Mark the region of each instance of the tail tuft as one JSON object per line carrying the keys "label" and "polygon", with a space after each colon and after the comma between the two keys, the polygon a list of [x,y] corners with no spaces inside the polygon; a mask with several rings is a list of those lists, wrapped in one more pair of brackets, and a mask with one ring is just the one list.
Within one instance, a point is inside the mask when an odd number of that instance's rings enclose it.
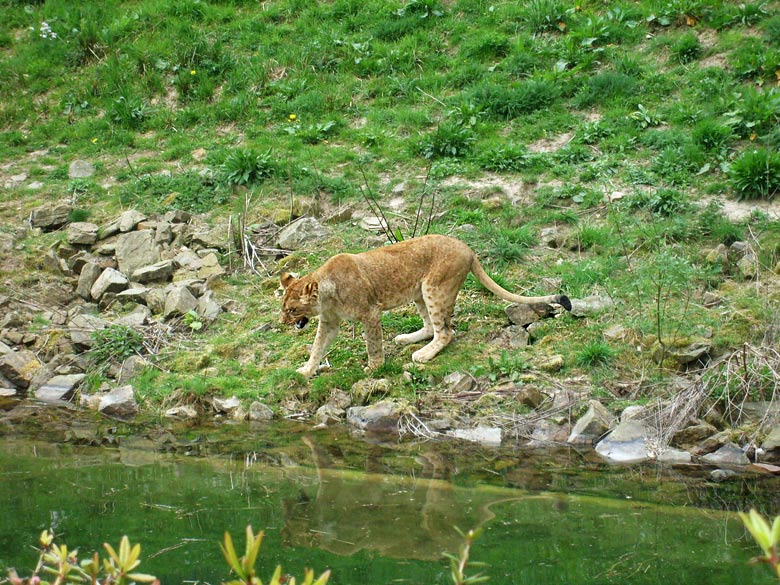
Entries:
{"label": "tail tuft", "polygon": [[558,295],[556,298],[556,302],[562,306],[567,311],[571,311],[572,307],[572,305],[570,299],[565,295]]}

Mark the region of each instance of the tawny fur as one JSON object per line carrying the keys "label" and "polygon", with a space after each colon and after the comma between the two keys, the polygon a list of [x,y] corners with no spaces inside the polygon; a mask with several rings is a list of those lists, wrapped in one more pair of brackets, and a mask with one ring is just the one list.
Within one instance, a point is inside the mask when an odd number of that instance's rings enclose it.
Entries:
{"label": "tawny fur", "polygon": [[319,316],[319,322],[309,361],[296,371],[308,378],[315,373],[329,346],[336,338],[341,320],[357,320],[363,323],[368,356],[368,368],[373,369],[384,363],[381,317],[382,312],[413,301],[423,321],[423,327],[414,333],[395,336],[395,343],[409,344],[431,339],[429,343],[412,354],[413,361],[421,363],[431,361],[452,339],[451,318],[458,293],[468,273],[472,272],[484,287],[504,300],[517,303],[558,303],[569,311],[572,305],[565,295],[528,297],[512,294],[501,287],[486,274],[473,251],[464,243],[456,239],[440,235],[428,235],[358,254],[337,254],[312,273],[297,279],[286,273],[280,277],[285,291],[280,322],[304,327],[310,317]]}

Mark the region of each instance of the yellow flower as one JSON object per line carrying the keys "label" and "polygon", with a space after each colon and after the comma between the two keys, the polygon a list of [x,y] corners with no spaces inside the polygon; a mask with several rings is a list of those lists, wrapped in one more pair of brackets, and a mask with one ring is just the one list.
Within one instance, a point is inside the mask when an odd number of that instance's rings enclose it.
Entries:
{"label": "yellow flower", "polygon": [[99,141],[98,140],[95,136],[95,138],[92,138],[91,142],[94,144],[95,144]]}
{"label": "yellow flower", "polygon": [[289,117],[288,117],[290,121],[295,121],[297,118],[296,114],[289,114]]}
{"label": "yellow flower", "polygon": [[194,76],[197,73],[195,69],[193,69],[190,71],[190,75]]}

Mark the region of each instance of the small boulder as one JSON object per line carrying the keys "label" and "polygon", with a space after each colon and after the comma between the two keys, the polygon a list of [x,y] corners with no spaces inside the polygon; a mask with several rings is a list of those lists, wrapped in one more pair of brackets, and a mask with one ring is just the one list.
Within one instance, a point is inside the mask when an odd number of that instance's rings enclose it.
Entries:
{"label": "small boulder", "polygon": [[467,373],[457,372],[452,372],[443,379],[442,383],[447,394],[458,394],[472,390],[476,383],[474,377]]}
{"label": "small boulder", "polygon": [[610,297],[594,295],[580,299],[571,299],[572,308],[570,312],[572,316],[579,317],[587,317],[596,315],[614,307],[615,303]]}
{"label": "small boulder", "polygon": [[651,455],[647,438],[649,433],[644,424],[636,420],[631,420],[621,423],[603,439],[596,444],[595,451],[609,462],[620,463],[637,463],[649,460]]}
{"label": "small boulder", "polygon": [[325,427],[335,423],[338,423],[344,419],[345,415],[345,410],[333,404],[327,403],[317,409],[314,419],[315,421],[315,426],[320,427]]}
{"label": "small boulder", "polygon": [[159,246],[154,242],[154,230],[141,230],[120,234],[116,242],[116,256],[119,268],[122,273],[126,275],[132,275],[137,269],[147,266],[155,264],[161,260],[161,251]]}
{"label": "small boulder", "polygon": [[212,321],[216,320],[222,310],[221,305],[215,300],[213,291],[207,291],[204,295],[199,298],[196,310],[199,316],[208,321]]}
{"label": "small boulder", "polygon": [[390,390],[388,379],[377,379],[365,378],[352,385],[350,393],[354,404],[362,405],[366,404],[372,396],[379,395],[384,396],[388,394]]}
{"label": "small boulder", "polygon": [[272,420],[275,416],[274,411],[266,405],[258,401],[254,401],[250,404],[249,417],[250,421],[265,421]]}
{"label": "small boulder", "polygon": [[138,268],[132,273],[131,277],[133,281],[143,284],[155,281],[166,281],[170,279],[174,271],[174,260],[162,260],[162,261],[149,265]]}
{"label": "small boulder", "polygon": [[69,204],[63,203],[56,203],[52,204],[47,204],[37,208],[32,211],[30,217],[30,222],[33,228],[40,228],[46,231],[53,230],[63,226],[68,222],[69,216],[73,209]]}
{"label": "small boulder", "polygon": [[134,230],[138,224],[147,219],[145,215],[134,209],[123,212],[117,219],[117,227],[120,233],[126,233]]}
{"label": "small boulder", "polygon": [[36,373],[43,366],[34,353],[28,350],[22,350],[7,353],[0,355],[0,374],[17,388],[22,389],[27,389]]}
{"label": "small boulder", "polygon": [[506,307],[505,313],[512,324],[525,327],[544,318],[554,315],[555,311],[552,306],[546,303],[522,304],[513,303]]}
{"label": "small boulder", "polygon": [[96,262],[86,262],[81,269],[77,285],[76,292],[81,298],[88,301],[92,299],[91,293],[91,289],[101,274],[103,270]]}
{"label": "small boulder", "polygon": [[197,308],[198,304],[197,300],[186,286],[175,286],[170,289],[166,296],[163,314],[166,319],[175,316],[182,316]]}
{"label": "small boulder", "polygon": [[70,401],[75,391],[85,378],[86,374],[80,373],[79,374],[63,375],[55,375],[35,391],[35,395],[36,399],[46,402]]}
{"label": "small boulder", "polygon": [[347,421],[350,426],[359,430],[377,433],[397,433],[399,420],[402,412],[405,406],[390,400],[385,400],[372,405],[351,407],[347,411]]}
{"label": "small boulder", "polygon": [[117,293],[122,291],[127,288],[128,280],[122,273],[112,268],[105,268],[90,289],[90,295],[94,300],[98,301],[107,293]]}
{"label": "small boulder", "polygon": [[98,408],[99,412],[108,416],[123,418],[128,418],[133,416],[138,413],[138,406],[134,396],[134,388],[130,385],[126,385],[111,390],[110,392],[102,396]]}
{"label": "small boulder", "polygon": [[584,444],[591,445],[605,434],[616,422],[616,417],[605,407],[599,402],[595,400],[591,400],[587,411],[575,424],[567,440],[568,443],[575,444]]}
{"label": "small boulder", "polygon": [[743,450],[733,443],[730,442],[725,444],[716,451],[703,456],[699,459],[704,463],[720,466],[747,466],[750,462]]}
{"label": "small boulder", "polygon": [[67,242],[74,245],[92,245],[97,241],[99,226],[93,223],[87,222],[73,222],[68,225],[66,237]]}
{"label": "small boulder", "polygon": [[501,446],[502,434],[501,428],[495,427],[489,427],[480,425],[474,428],[462,429],[455,429],[447,432],[446,434],[455,438],[461,439],[485,445],[496,446]]}
{"label": "small boulder", "polygon": [[95,171],[95,167],[91,162],[82,160],[75,160],[69,165],[68,172],[68,177],[71,179],[88,178],[94,175]]}
{"label": "small boulder", "polygon": [[199,416],[197,411],[192,405],[181,405],[183,406],[172,407],[164,412],[164,416],[167,418],[186,420],[196,419]]}
{"label": "small boulder", "polygon": [[280,248],[291,250],[298,250],[329,237],[330,231],[318,221],[314,218],[306,217],[292,223],[281,230],[278,236],[278,244]]}

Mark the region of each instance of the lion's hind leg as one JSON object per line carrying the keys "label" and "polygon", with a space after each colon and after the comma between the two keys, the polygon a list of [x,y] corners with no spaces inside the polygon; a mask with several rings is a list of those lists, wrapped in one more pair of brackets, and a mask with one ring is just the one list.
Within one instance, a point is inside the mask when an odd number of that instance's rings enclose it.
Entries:
{"label": "lion's hind leg", "polygon": [[431,342],[413,353],[412,358],[414,362],[423,363],[431,360],[445,347],[450,343],[453,337],[451,326],[451,319],[455,301],[455,297],[448,293],[446,288],[441,289],[423,284],[422,290],[423,300],[427,309],[433,332],[433,338]]}
{"label": "lion's hind leg", "polygon": [[434,332],[430,317],[425,303],[422,298],[414,300],[416,307],[423,321],[423,327],[412,333],[399,335],[394,338],[394,342],[401,345],[405,345],[415,343],[429,339],[433,337]]}

